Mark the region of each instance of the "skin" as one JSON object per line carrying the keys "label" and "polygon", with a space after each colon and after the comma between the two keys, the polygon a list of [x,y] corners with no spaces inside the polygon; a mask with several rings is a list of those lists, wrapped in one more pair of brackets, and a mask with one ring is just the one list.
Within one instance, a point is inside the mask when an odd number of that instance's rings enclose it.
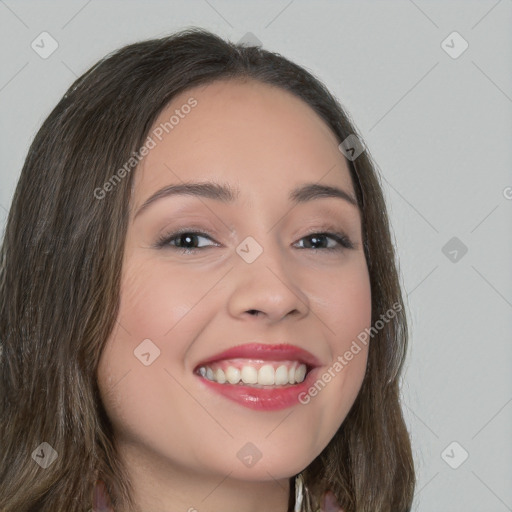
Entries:
{"label": "skin", "polygon": [[[202,360],[235,345],[251,342],[271,343],[288,342],[312,352],[322,363],[321,376],[371,322],[371,291],[362,242],[360,211],[340,198],[321,198],[293,206],[288,199],[289,190],[307,182],[336,186],[355,197],[347,164],[329,127],[307,104],[286,91],[254,81],[223,81],[182,91],[161,113],[154,126],[166,121],[192,96],[199,102],[142,161],[135,175],[123,266],[118,326],[107,341],[97,373],[103,401],[115,428],[117,446],[131,476],[135,500],[143,511],[287,511],[289,478],[301,471],[324,449],[342,423],[361,388],[367,361],[367,345],[307,404],[270,412],[250,410],[207,389],[192,371]],[[181,195],[159,199],[137,216],[136,212],[148,197],[167,185],[210,179],[240,188],[240,199],[229,205],[213,199]],[[164,248],[154,248],[159,235],[172,233],[183,227],[212,234],[210,238],[199,235],[189,247],[206,247],[184,255],[176,245],[183,242],[183,237]],[[321,247],[339,246],[331,237],[321,240],[314,251],[309,234],[329,231],[331,222],[349,237],[355,248],[330,251]],[[264,252],[250,265],[235,250],[248,235],[256,239]],[[160,350],[160,356],[146,367],[133,354],[143,339],[150,339]],[[250,441],[263,455],[255,465],[247,468],[237,457],[237,452]]]}

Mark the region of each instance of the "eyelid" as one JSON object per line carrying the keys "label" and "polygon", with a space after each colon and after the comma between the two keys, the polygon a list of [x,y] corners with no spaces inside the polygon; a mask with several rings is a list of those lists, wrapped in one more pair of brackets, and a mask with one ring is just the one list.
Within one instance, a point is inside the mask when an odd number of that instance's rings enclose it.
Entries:
{"label": "eyelid", "polygon": [[348,230],[345,229],[340,226],[335,226],[332,222],[328,221],[323,223],[321,222],[312,226],[301,238],[309,236],[313,234],[325,234],[336,235],[341,238],[350,243],[352,249],[357,249],[359,244],[348,234]]}
{"label": "eyelid", "polygon": [[[170,240],[178,237],[183,234],[189,233],[209,238],[216,243],[211,246],[219,245],[215,240],[213,236],[209,231],[199,227],[187,226],[189,227],[178,228],[174,230],[166,231],[164,230],[157,240],[154,246],[156,248],[162,248],[166,246]],[[181,248],[177,247],[175,248],[178,250]]]}
{"label": "eyelid", "polygon": [[330,251],[352,249],[356,249],[357,245],[344,231],[334,228],[325,227],[323,228],[317,228],[313,229],[309,232],[301,236],[298,241],[311,236],[317,234],[323,235],[335,240],[338,244],[337,247],[320,249],[312,249],[310,250]]}
{"label": "eyelid", "polygon": [[[209,231],[197,226],[188,226],[169,231],[164,231],[159,237],[153,247],[159,249],[167,247],[188,254],[203,250],[208,247],[215,247],[220,245]],[[323,235],[337,242],[337,247],[317,248],[305,248],[300,250],[308,249],[314,251],[328,252],[341,251],[349,249],[355,249],[359,246],[346,234],[345,230],[341,229],[330,224],[322,224],[319,226],[313,226],[297,240],[294,244],[306,238],[315,234]],[[206,247],[188,248],[182,248],[169,245],[169,242],[186,233],[193,234],[197,236],[208,238],[214,243]]]}

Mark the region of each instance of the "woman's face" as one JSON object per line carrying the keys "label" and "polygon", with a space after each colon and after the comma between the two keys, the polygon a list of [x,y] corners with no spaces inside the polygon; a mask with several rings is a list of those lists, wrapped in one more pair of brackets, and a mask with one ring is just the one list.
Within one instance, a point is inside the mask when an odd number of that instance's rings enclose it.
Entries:
{"label": "woman's face", "polygon": [[[360,211],[348,198],[356,198],[347,165],[331,130],[307,104],[287,92],[258,82],[219,81],[183,92],[161,113],[150,134],[154,143],[136,171],[124,254],[119,319],[102,355],[98,375],[104,405],[112,421],[120,450],[131,464],[143,471],[165,474],[215,475],[249,481],[288,478],[305,468],[327,445],[345,418],[361,386],[367,362],[367,346],[362,345],[349,362],[345,356],[359,333],[371,325],[371,291],[362,242]],[[233,196],[208,192],[167,194],[140,207],[160,189],[194,183],[229,187]],[[293,196],[294,191],[306,186],[335,187],[343,192],[337,198],[313,188]],[[181,229],[187,234],[171,236]]]}

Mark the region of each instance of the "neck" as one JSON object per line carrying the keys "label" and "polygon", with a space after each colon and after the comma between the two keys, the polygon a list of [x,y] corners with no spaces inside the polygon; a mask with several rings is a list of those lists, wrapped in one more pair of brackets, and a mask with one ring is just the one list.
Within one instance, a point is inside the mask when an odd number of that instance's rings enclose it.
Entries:
{"label": "neck", "polygon": [[133,445],[124,445],[121,451],[123,462],[130,475],[133,496],[139,511],[166,512],[232,512],[287,512],[290,492],[290,482],[288,478],[277,480],[268,473],[268,480],[260,481],[245,480],[234,478],[231,470],[224,474],[197,473],[185,467],[173,467],[143,456]]}

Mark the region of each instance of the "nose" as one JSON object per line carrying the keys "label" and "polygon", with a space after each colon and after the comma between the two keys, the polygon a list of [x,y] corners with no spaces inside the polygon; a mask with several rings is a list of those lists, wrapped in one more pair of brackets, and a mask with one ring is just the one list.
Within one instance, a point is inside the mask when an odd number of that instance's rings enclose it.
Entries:
{"label": "nose", "polygon": [[285,265],[282,255],[277,248],[275,251],[265,250],[253,263],[248,263],[241,259],[237,260],[236,267],[231,273],[231,278],[234,282],[233,290],[228,301],[228,311],[235,318],[258,317],[270,324],[276,323],[289,316],[297,320],[307,315],[309,310],[309,299],[300,286],[300,277],[293,273],[293,269]]}

